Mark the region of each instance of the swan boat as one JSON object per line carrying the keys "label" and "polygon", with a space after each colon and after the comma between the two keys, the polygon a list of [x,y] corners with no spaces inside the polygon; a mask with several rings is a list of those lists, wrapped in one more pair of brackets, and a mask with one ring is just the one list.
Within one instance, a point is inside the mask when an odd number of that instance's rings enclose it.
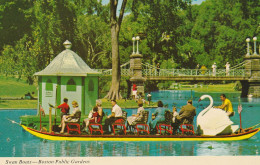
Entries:
{"label": "swan boat", "polygon": [[256,128],[260,123],[256,125],[246,129],[236,131],[239,127],[236,125],[232,125],[233,123],[229,118],[224,111],[219,109],[213,108],[213,100],[211,96],[207,95],[203,95],[200,99],[201,100],[208,98],[210,99],[210,105],[206,108],[200,112],[197,118],[197,128],[200,128],[197,131],[199,135],[194,134],[190,135],[182,134],[172,135],[166,134],[168,135],[158,134],[154,135],[146,134],[147,135],[140,134],[112,135],[106,135],[98,134],[100,135],[77,134],[62,134],[54,132],[48,133],[50,132],[43,132],[12,121],[12,122],[17,124],[21,126],[24,130],[37,137],[48,140],[61,141],[232,141],[245,140],[250,138],[256,134],[260,131],[260,127]]}
{"label": "swan boat", "polygon": [[80,135],[62,134],[51,132],[53,133],[42,132],[28,127],[23,125],[20,125],[24,130],[37,137],[48,140],[61,141],[232,141],[245,140],[250,138],[260,131],[260,128],[255,128],[254,130],[252,127],[244,130],[246,131],[242,133],[234,133],[230,135],[218,135],[214,136],[204,135]]}

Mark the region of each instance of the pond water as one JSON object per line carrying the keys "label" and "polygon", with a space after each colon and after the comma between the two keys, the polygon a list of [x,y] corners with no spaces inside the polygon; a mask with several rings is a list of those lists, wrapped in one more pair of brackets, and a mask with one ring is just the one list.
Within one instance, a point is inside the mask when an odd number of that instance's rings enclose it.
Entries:
{"label": "pond water", "polygon": [[[0,128],[0,157],[93,157],[122,156],[236,156],[234,155],[243,156],[258,156],[260,149],[260,133],[257,134],[249,140],[224,142],[212,142],[208,141],[202,142],[98,142],[82,142],[60,141],[51,141],[45,140],[35,137],[22,129],[21,127],[8,121],[7,118],[12,120],[19,121],[19,117],[25,115],[35,115],[37,110],[0,110],[0,121],[2,121]],[[197,114],[210,103],[207,99],[199,103],[197,101],[202,94],[189,91],[167,91],[152,92],[152,101],[162,100],[171,109],[174,104],[179,111],[181,106],[185,105],[187,100],[192,97],[194,101],[194,105],[197,109]],[[260,99],[253,98],[248,100],[247,98],[241,100],[243,106],[242,117],[242,124],[243,128],[252,126],[260,122]],[[232,101],[235,111],[237,111],[238,99],[238,94],[228,94],[228,98]],[[218,93],[213,94],[213,95],[215,105],[221,104]],[[231,119],[235,124],[239,124],[239,116],[237,112]],[[129,115],[136,113],[136,109],[126,109]],[[148,109],[151,111],[150,115],[156,109]]]}

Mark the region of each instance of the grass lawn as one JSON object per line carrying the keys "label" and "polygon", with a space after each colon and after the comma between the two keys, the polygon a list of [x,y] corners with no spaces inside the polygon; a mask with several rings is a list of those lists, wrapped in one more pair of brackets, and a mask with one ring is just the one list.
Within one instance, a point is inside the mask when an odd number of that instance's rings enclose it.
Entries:
{"label": "grass lawn", "polygon": [[30,109],[34,108],[32,109],[37,109],[37,100],[0,100],[0,108],[2,109],[6,109],[4,108],[9,109],[9,108],[14,109],[18,109],[22,108],[25,109],[23,108],[27,109],[26,108]]}
{"label": "grass lawn", "polygon": [[227,84],[216,84],[208,85],[204,85],[201,87],[200,88],[199,84],[197,88],[181,88],[178,90],[192,90],[198,92],[218,92],[222,93],[220,92],[231,93],[239,93],[242,91],[236,91],[234,87],[235,85],[234,83],[231,83]]}
{"label": "grass lawn", "polygon": [[37,87],[34,85],[29,85],[23,80],[19,80],[18,82],[16,78],[8,77],[8,78],[4,76],[0,76],[0,97],[15,97],[19,98],[24,97],[25,94],[29,92],[31,93],[34,92],[33,98],[37,96]]}

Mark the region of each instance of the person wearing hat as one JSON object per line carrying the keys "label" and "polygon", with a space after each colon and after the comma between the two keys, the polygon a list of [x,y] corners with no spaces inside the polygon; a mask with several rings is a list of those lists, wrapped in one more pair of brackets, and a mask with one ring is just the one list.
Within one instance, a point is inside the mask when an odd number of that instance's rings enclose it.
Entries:
{"label": "person wearing hat", "polygon": [[225,66],[226,68],[226,76],[229,76],[230,65],[228,61]]}
{"label": "person wearing hat", "polygon": [[179,114],[176,119],[181,123],[179,124],[193,124],[194,115],[195,117],[196,115],[196,109],[192,104],[192,100],[188,100],[187,103],[187,105],[183,106],[180,111]]}
{"label": "person wearing hat", "polygon": [[217,67],[215,61],[214,64],[212,66],[212,75],[215,76],[216,76],[216,69]]}

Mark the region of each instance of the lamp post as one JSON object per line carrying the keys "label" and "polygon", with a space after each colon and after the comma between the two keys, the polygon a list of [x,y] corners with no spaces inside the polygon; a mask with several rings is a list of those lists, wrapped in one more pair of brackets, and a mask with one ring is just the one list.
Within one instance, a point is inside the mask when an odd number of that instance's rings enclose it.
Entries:
{"label": "lamp post", "polygon": [[137,35],[135,39],[137,40],[137,49],[136,54],[139,54],[138,46],[138,42],[140,39],[139,35],[138,37]]}
{"label": "lamp post", "polygon": [[133,53],[131,54],[135,54],[135,47],[134,49],[135,45],[135,41],[137,39],[134,37],[132,38],[133,44]]}
{"label": "lamp post", "polygon": [[246,39],[247,45],[247,52],[246,56],[250,56],[249,46],[250,38],[248,38]]}
{"label": "lamp post", "polygon": [[253,38],[254,44],[254,51],[253,55],[257,55],[256,49],[256,45],[257,37],[255,37]]}

